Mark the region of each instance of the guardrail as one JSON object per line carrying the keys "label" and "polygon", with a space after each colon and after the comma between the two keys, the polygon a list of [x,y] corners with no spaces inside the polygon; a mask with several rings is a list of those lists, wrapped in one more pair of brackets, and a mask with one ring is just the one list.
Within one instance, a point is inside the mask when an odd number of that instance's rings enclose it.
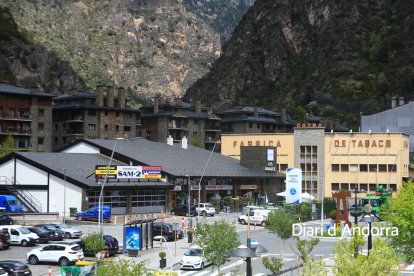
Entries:
{"label": "guardrail", "polygon": [[34,217],[45,216],[52,217],[56,217],[56,220],[60,220],[59,213],[60,212],[54,212],[52,213],[3,213],[11,216],[15,221],[15,218],[20,217],[21,217],[23,222],[22,225],[26,225],[26,223],[27,217],[34,216]]}

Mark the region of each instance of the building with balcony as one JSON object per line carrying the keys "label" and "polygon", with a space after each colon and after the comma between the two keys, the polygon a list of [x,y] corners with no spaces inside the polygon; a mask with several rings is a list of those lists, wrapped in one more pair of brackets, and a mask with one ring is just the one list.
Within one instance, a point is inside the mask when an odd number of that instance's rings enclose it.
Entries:
{"label": "building with balcony", "polygon": [[140,136],[140,126],[141,122],[139,110],[129,107],[124,88],[104,87],[101,86],[96,88],[96,92],[78,92],[75,94],[64,94],[57,97],[53,98],[53,150],[57,150],[72,143],[76,140],[83,137],[87,138],[96,139],[101,138],[105,139],[118,138],[131,138]]}
{"label": "building with balcony", "polygon": [[[183,137],[187,137],[190,144],[196,139],[201,139],[205,149],[213,149],[214,145],[220,138],[220,123],[221,119],[217,116],[211,113],[208,109],[201,106],[200,100],[196,100],[194,106],[190,103],[182,102],[180,98],[173,101],[165,101],[159,97],[155,97],[153,105],[145,106],[141,108],[142,126],[142,136],[150,141],[165,142],[170,135],[175,143],[181,142]],[[219,150],[219,145],[214,148]]]}
{"label": "building with balcony", "polygon": [[286,111],[284,108],[281,113],[275,112],[260,108],[246,107],[240,107],[231,109],[216,113],[221,119],[221,127],[222,133],[281,133],[292,132],[293,128],[296,124],[295,122],[286,116]]}
{"label": "building with balcony", "polygon": [[50,135],[52,123],[52,94],[41,92],[39,88],[25,89],[4,84],[0,84],[0,146],[4,142],[8,135],[12,136],[16,142],[17,146],[16,151],[51,151],[52,147],[52,143]]}

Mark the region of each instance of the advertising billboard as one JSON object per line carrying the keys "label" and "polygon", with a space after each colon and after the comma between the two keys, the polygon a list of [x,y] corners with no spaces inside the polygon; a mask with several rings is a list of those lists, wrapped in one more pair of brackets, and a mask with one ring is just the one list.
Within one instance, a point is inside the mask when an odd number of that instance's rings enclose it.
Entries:
{"label": "advertising billboard", "polygon": [[111,166],[109,167],[105,165],[95,165],[95,173],[96,179],[104,178],[106,173],[108,174],[107,177],[109,179],[160,179],[162,171],[162,166]]}
{"label": "advertising billboard", "polygon": [[300,204],[301,202],[302,180],[302,170],[297,168],[287,168],[286,173],[286,203],[291,203]]}
{"label": "advertising billboard", "polygon": [[141,238],[141,231],[140,227],[126,227],[125,230],[125,238],[126,250],[140,250],[141,248],[140,242]]}
{"label": "advertising billboard", "polygon": [[96,165],[95,168],[95,175],[96,179],[100,179],[104,178],[107,173],[107,179],[113,179],[117,178],[117,166],[98,165]]}

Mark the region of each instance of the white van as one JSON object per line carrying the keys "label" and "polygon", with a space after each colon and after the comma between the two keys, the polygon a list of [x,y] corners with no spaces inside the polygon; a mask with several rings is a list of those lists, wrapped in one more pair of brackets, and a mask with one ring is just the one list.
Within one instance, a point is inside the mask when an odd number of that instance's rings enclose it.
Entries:
{"label": "white van", "polygon": [[[266,226],[268,214],[274,210],[264,209],[252,209],[254,210],[250,210],[250,224],[255,224],[262,226]],[[248,220],[248,216],[247,214],[243,214],[238,218],[238,222],[242,224],[247,224]]]}
{"label": "white van", "polygon": [[39,238],[37,234],[33,233],[25,227],[20,225],[3,225],[5,226],[0,226],[3,230],[4,229],[8,230],[10,237],[10,241],[12,245],[16,245],[16,244],[20,245],[25,246],[33,245],[38,242]]}

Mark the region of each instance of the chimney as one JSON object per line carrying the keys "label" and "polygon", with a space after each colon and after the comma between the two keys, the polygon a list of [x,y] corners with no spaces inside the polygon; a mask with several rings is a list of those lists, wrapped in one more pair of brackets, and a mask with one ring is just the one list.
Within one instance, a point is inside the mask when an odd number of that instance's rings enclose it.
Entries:
{"label": "chimney", "polygon": [[254,117],[259,117],[258,113],[258,109],[255,105],[254,110]]}
{"label": "chimney", "polygon": [[176,105],[181,105],[182,103],[182,99],[180,97],[176,97],[178,98],[175,98]]}
{"label": "chimney", "polygon": [[399,97],[399,106],[401,106],[405,104],[404,97]]}
{"label": "chimney", "polygon": [[187,139],[185,135],[182,139],[182,147],[183,149],[187,149]]}
{"label": "chimney", "polygon": [[32,93],[37,94],[41,92],[41,86],[39,84],[35,84],[30,88],[32,89],[30,89]]}
{"label": "chimney", "polygon": [[103,86],[97,86],[96,89],[96,104],[101,107],[103,106],[103,96],[104,90]]}
{"label": "chimney", "polygon": [[154,114],[158,114],[159,113],[160,97],[158,96],[156,96],[154,100]]}
{"label": "chimney", "polygon": [[201,113],[201,101],[200,99],[196,99],[195,102],[195,112],[200,113]]}
{"label": "chimney", "polygon": [[107,86],[107,106],[112,108],[113,106],[114,108],[114,90],[115,90],[113,86]]}
{"label": "chimney", "polygon": [[396,106],[396,100],[397,102],[395,95],[393,98],[392,96],[391,107],[391,108],[395,108]]}
{"label": "chimney", "polygon": [[125,89],[123,87],[119,87],[118,90],[118,99],[120,108],[125,108],[126,102]]}
{"label": "chimney", "polygon": [[281,111],[281,120],[282,122],[286,122],[287,118],[286,113],[286,108],[282,108]]}
{"label": "chimney", "polygon": [[170,134],[169,137],[167,139],[167,144],[172,146],[173,144],[173,139]]}

